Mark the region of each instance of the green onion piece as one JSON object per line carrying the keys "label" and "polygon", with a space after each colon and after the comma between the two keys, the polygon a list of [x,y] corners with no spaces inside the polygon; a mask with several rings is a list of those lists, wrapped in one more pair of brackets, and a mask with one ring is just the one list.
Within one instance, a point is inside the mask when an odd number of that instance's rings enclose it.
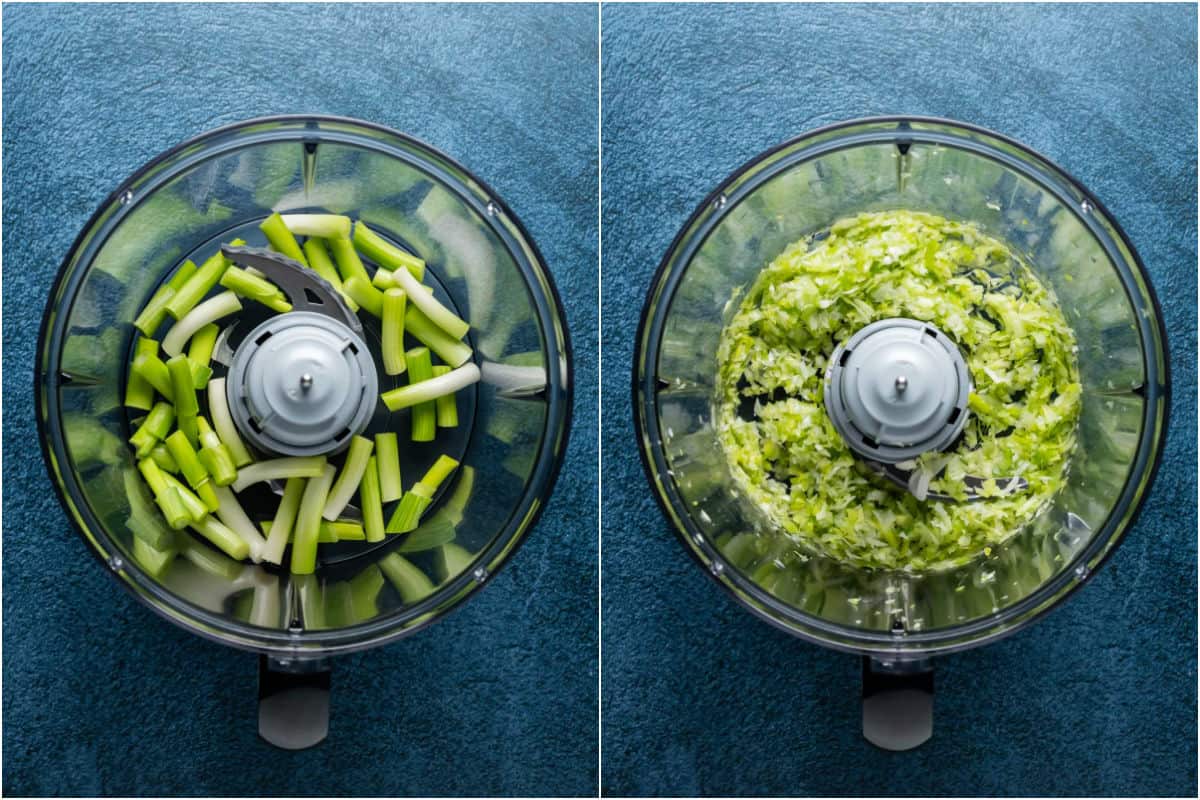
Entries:
{"label": "green onion piece", "polygon": [[[436,430],[436,412],[432,397],[427,400],[413,405],[411,415],[411,440],[415,442],[434,441]],[[429,350],[423,347],[418,347],[406,352],[406,362],[408,367],[409,385],[383,395],[382,399],[388,405],[388,396],[401,389],[411,391],[415,385],[432,378],[432,365]]]}
{"label": "green onion piece", "polygon": [[208,365],[198,363],[187,356],[193,380],[193,384],[194,390],[199,391],[203,390],[206,386],[213,373],[212,368]]}
{"label": "green onion piece", "polygon": [[178,464],[171,455],[165,445],[159,443],[154,446],[149,456],[162,470],[174,474],[179,473],[180,469]]}
{"label": "green onion piece", "polygon": [[144,336],[153,336],[167,315],[167,304],[175,297],[176,291],[167,284],[159,287],[134,320],[134,325]]}
{"label": "green onion piece", "polygon": [[237,478],[239,470],[235,467],[234,459],[230,450],[213,431],[204,417],[198,417],[197,422],[201,447],[199,454],[199,459],[217,486],[226,486],[232,484]]}
{"label": "green onion piece", "polygon": [[168,331],[162,342],[162,348],[171,357],[182,353],[184,346],[194,333],[206,325],[242,309],[242,306],[236,294],[227,291],[219,294],[194,307]]}
{"label": "green onion piece", "polygon": [[386,432],[375,435],[375,455],[379,476],[381,501],[385,503],[397,500],[402,496],[402,478],[399,458],[398,437],[395,432]]}
{"label": "green onion piece", "polygon": [[307,456],[301,457],[291,456],[256,462],[239,469],[237,478],[232,485],[233,490],[240,492],[250,485],[270,480],[285,479],[300,477],[311,478],[321,475],[326,464],[325,456]]}
{"label": "green onion piece", "polygon": [[468,465],[461,465],[457,482],[451,495],[445,502],[443,508],[451,522],[457,526],[462,521],[465,508],[470,499],[473,488],[475,473],[474,468]]}
{"label": "green onion piece", "polygon": [[385,582],[380,570],[376,565],[370,565],[348,582],[352,618],[354,622],[363,622],[378,614],[377,597]]}
{"label": "green onion piece", "polygon": [[296,588],[299,595],[302,623],[306,630],[319,630],[327,627],[322,588],[316,577],[310,574],[297,576],[292,581]]}
{"label": "green onion piece", "polygon": [[472,348],[465,343],[452,337],[436,325],[418,308],[413,303],[408,303],[405,315],[405,333],[415,338],[432,351],[444,362],[451,367],[457,367],[469,360],[472,354]]}
{"label": "green onion piece", "polygon": [[[246,569],[243,564],[233,560],[224,554],[206,546],[192,537],[180,536],[178,540],[180,547],[180,555],[200,569],[228,581],[235,581]],[[241,550],[236,543],[242,541],[229,531],[229,539],[236,549]],[[210,515],[204,522],[211,521],[224,528],[218,520]]]}
{"label": "green onion piece", "polygon": [[268,240],[271,248],[280,253],[299,262],[305,266],[309,266],[300,247],[292,233],[288,228],[283,219],[278,213],[273,213],[265,220],[259,226]]}
{"label": "green onion piece", "polygon": [[176,355],[166,363],[171,376],[178,427],[194,446],[198,441],[198,430],[196,419],[199,409],[196,393],[193,387],[193,378],[189,361],[186,356]]}
{"label": "green onion piece", "polygon": [[[167,311],[174,319],[179,320],[189,313],[217,283],[223,273],[230,263],[219,249],[199,267],[177,290],[167,304]],[[230,244],[245,244],[240,240],[236,240]]]}
{"label": "green onion piece", "polygon": [[398,285],[392,276],[390,271],[383,268],[378,268],[371,279],[372,285],[382,291],[398,288]]}
{"label": "green onion piece", "polygon": [[430,497],[459,465],[457,460],[449,456],[442,454],[414,487],[422,486],[427,488]]}
{"label": "green onion piece", "polygon": [[135,470],[123,469],[122,474],[124,489],[131,512],[130,520],[137,519],[140,526],[132,529],[134,533],[156,549],[165,549],[171,546],[175,535],[169,527],[163,525],[161,515],[156,509],[148,484]]}
{"label": "green onion piece", "polygon": [[[331,523],[322,522],[319,529],[318,540],[319,544],[335,543],[338,541],[336,531],[328,526]],[[270,531],[274,529],[274,522],[269,520],[259,523],[264,535],[268,536],[268,543],[270,540],[269,535]],[[289,535],[288,541],[291,540]]]}
{"label": "green onion piece", "polygon": [[297,575],[312,574],[315,568],[317,546],[322,513],[337,470],[331,465],[325,464],[320,475],[307,482],[302,498],[295,525],[290,566],[290,571]]}
{"label": "green onion piece", "polygon": [[282,290],[266,279],[236,266],[230,266],[221,277],[220,284],[239,295],[248,299],[254,300],[280,313],[285,313],[293,309]]}
{"label": "green onion piece", "polygon": [[397,553],[390,553],[379,561],[378,565],[388,579],[394,585],[404,603],[416,603],[431,594],[435,588],[431,580],[417,567]]}
{"label": "green onion piece", "polygon": [[[154,400],[154,387],[144,376],[133,370],[131,365],[126,388],[125,403],[127,407],[148,410],[152,408]],[[135,346],[135,357],[143,353],[156,357],[158,349],[157,341],[140,336]]]}
{"label": "green onion piece", "polygon": [[361,482],[359,494],[366,539],[369,542],[379,542],[385,540],[385,534],[380,487],[379,471],[376,458],[372,456],[369,460]]}
{"label": "green onion piece", "polygon": [[221,330],[216,324],[210,323],[198,329],[191,338],[187,355],[194,362],[205,367],[210,364],[216,341]]}
{"label": "green onion piece", "polygon": [[383,294],[362,277],[358,276],[353,276],[344,281],[343,290],[364,310],[378,318],[382,316]]}
{"label": "green onion piece", "polygon": [[176,492],[182,501],[190,516],[191,522],[196,523],[208,515],[209,509],[200,498],[174,476],[164,472],[163,477],[169,488]]}
{"label": "green onion piece", "polygon": [[386,374],[395,375],[403,373],[406,369],[404,345],[404,321],[407,295],[401,289],[389,289],[383,294],[381,335],[382,343],[382,358]]}
{"label": "green onion piece", "polygon": [[240,560],[244,559],[250,554],[250,548],[247,542],[228,527],[217,519],[210,515],[190,526],[233,559]]}
{"label": "green onion piece", "polygon": [[[424,403],[431,403],[436,399],[453,393],[479,381],[481,373],[476,363],[470,362],[437,377],[433,377],[432,367],[430,367],[430,378],[418,382],[413,375],[412,382],[407,386],[399,387],[383,394],[381,398],[390,411],[394,411]],[[417,348],[427,353],[427,348]]]}
{"label": "green onion piece", "polygon": [[151,459],[140,459],[138,463],[138,468],[152,492],[159,507],[171,528],[178,530],[186,526],[192,518],[184,505],[181,497],[167,484],[166,475]]}
{"label": "green onion piece", "polygon": [[197,265],[189,259],[182,264],[168,280],[166,285],[177,293],[191,278],[196,273],[198,269]]}
{"label": "green onion piece", "polygon": [[269,535],[262,553],[262,560],[281,565],[284,550],[293,533],[294,525],[306,483],[305,478],[291,478],[286,481],[285,489],[274,518],[269,529],[264,526],[264,530],[274,530],[276,535]]}
{"label": "green onion piece", "polygon": [[262,553],[266,543],[259,531],[244,510],[235,494],[227,487],[216,487],[215,491],[219,500],[219,509],[215,512],[217,517],[247,543],[250,557],[256,564],[262,560]]}
{"label": "green onion piece", "polygon": [[176,432],[167,437],[165,444],[169,452],[190,486],[194,489],[209,511],[217,511],[219,502],[208,472],[182,430]]}
{"label": "green onion piece", "polygon": [[366,256],[380,266],[390,270],[406,269],[416,280],[423,280],[426,265],[423,260],[396,247],[367,227],[360,219],[354,226],[354,245]]}
{"label": "green onion piece", "polygon": [[468,568],[474,560],[474,556],[464,548],[454,543],[447,543],[442,545],[435,557],[434,569],[440,583],[444,583],[450,579],[460,574]]}
{"label": "green onion piece", "polygon": [[225,387],[226,383],[225,378],[210,381],[208,388],[208,398],[210,411],[216,431],[222,443],[227,446],[232,456],[233,463],[239,468],[254,461],[248,449],[238,433],[229,410]]}
{"label": "green onion piece", "polygon": [[370,278],[350,239],[330,239],[325,241],[331,249],[336,267],[344,282],[353,277],[360,277],[365,284],[370,285]]}
{"label": "green onion piece", "polygon": [[333,536],[335,541],[362,541],[366,540],[366,534],[363,524],[352,520],[342,520],[331,522],[323,522],[321,526],[322,531],[329,530]]}
{"label": "green onion piece", "polygon": [[327,520],[336,520],[357,491],[374,448],[374,442],[370,439],[357,435],[352,438],[342,469],[329,493],[322,516]]}
{"label": "green onion piece", "polygon": [[321,239],[313,237],[306,240],[303,247],[311,268],[321,277],[331,284],[336,291],[340,294],[352,311],[357,312],[359,308],[358,304],[345,293],[341,277],[334,266],[327,248]]}
{"label": "green onion piece", "polygon": [[405,533],[416,529],[419,525],[421,516],[431,503],[431,498],[416,493],[411,490],[402,497],[386,527],[386,533]]}
{"label": "green onion piece", "polygon": [[422,310],[429,320],[455,339],[461,339],[469,330],[469,324],[460,318],[443,305],[429,292],[424,290],[421,284],[406,270],[399,269],[391,274],[398,286],[408,294],[409,302]]}
{"label": "green onion piece", "polygon": [[173,401],[174,394],[169,372],[164,362],[154,353],[142,351],[136,353],[131,368],[133,372],[145,380],[161,395],[169,401]]}
{"label": "green onion piece", "polygon": [[349,239],[351,232],[351,219],[346,216],[330,214],[286,214],[281,217],[285,225],[294,235],[310,237],[335,238]]}
{"label": "green onion piece", "polygon": [[166,437],[176,416],[176,410],[168,403],[161,401],[155,404],[131,439],[136,442],[138,449],[137,455],[138,459],[147,458],[155,445]]}
{"label": "green onion piece", "polygon": [[[456,394],[452,392],[436,398],[435,402],[437,422],[437,426],[441,428],[453,428],[458,426],[458,417],[456,399]],[[451,373],[451,368],[445,365],[434,365],[433,370],[434,379],[445,376]]]}
{"label": "green onion piece", "polygon": [[[135,536],[132,545],[132,555],[145,572],[153,578],[160,578],[166,569],[174,559],[176,552],[173,548],[160,550],[153,547],[141,538]],[[130,518],[129,523],[130,527],[143,524],[140,519]]]}
{"label": "green onion piece", "polygon": [[455,538],[456,530],[454,525],[443,512],[439,512],[408,535],[398,548],[396,552],[406,553],[427,551],[451,541]]}

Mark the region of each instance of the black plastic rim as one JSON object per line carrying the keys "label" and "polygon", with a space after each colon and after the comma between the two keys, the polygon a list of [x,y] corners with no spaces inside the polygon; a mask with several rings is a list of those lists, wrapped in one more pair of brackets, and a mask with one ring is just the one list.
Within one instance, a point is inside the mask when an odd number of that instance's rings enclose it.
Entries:
{"label": "black plastic rim", "polygon": [[[54,298],[58,295],[75,254],[102,214],[143,177],[176,155],[219,136],[262,124],[341,124],[386,134],[446,162],[473,181],[514,227],[535,258],[548,290],[547,298],[561,330],[564,367],[561,430],[547,430],[544,435],[556,434],[560,442],[550,467],[542,493],[522,533],[485,575],[489,581],[515,554],[539,520],[556,485],[569,444],[574,404],[574,358],[564,307],[546,262],[526,227],[490,185],[447,154],[417,138],[383,125],[342,115],[286,114],[257,117],[213,128],[165,150],[138,168],[103,200],[81,228],[60,265],[53,282],[40,320],[33,379],[36,421],[44,467],[64,512],[71,504],[62,483],[54,476],[42,392],[42,356],[51,328]],[[142,594],[134,580],[123,579],[111,563],[95,547],[72,513],[65,513],[69,523],[99,563],[138,602],[166,620],[206,639],[239,649],[296,658],[318,658],[331,654],[322,645],[334,645],[348,630],[363,633],[365,641],[329,648],[336,654],[377,647],[411,635],[459,608],[483,586],[467,570],[436,593],[403,612],[404,621],[424,615],[425,620],[370,638],[374,635],[395,627],[400,615],[395,614],[337,632],[321,631],[307,634],[300,643],[283,631],[243,626],[258,643],[245,642],[246,635],[239,629],[237,641],[228,639],[216,632],[231,625],[227,622],[216,623],[214,616],[179,597],[165,603],[165,609]],[[142,580],[152,584],[135,563],[121,563],[120,570],[134,570]],[[431,614],[437,599],[453,598],[449,605]],[[496,541],[479,555],[495,549]]]}
{"label": "black plastic rim", "polygon": [[[645,477],[657,504],[681,544],[698,566],[744,609],[778,629],[821,646],[865,655],[895,653],[897,644],[932,643],[924,652],[931,654],[968,649],[1005,638],[1037,620],[1067,599],[1083,584],[1083,580],[1070,581],[1036,604],[1031,602],[1033,612],[1019,616],[1013,623],[985,635],[976,635],[963,644],[939,647],[935,633],[911,634],[899,643],[883,634],[871,635],[832,623],[825,624],[853,643],[823,639],[806,629],[799,629],[781,619],[807,618],[810,624],[818,618],[795,611],[738,574],[728,583],[721,577],[730,570],[713,571],[692,543],[688,529],[673,523],[673,510],[664,494],[657,489],[657,473],[652,462],[652,448],[643,421],[639,400],[643,387],[638,375],[643,362],[642,343],[651,319],[651,305],[668,272],[671,259],[693,227],[737,179],[778,153],[818,137],[844,129],[876,124],[893,124],[900,127],[914,123],[945,126],[989,137],[1045,164],[1099,211],[1130,255],[1152,305],[1163,356],[1162,388],[1163,414],[1156,452],[1145,473],[1145,490],[1135,500],[1123,527],[1108,537],[1109,544],[1087,577],[1106,563],[1136,523],[1153,486],[1166,448],[1170,419],[1171,368],[1169,346],[1162,308],[1145,265],[1126,232],[1104,204],[1070,173],[1034,149],[1014,139],[981,126],[941,117],[906,115],[883,115],[850,119],[815,128],[776,145],[746,161],[710,191],[682,225],[665,252],[651,280],[637,326],[631,377],[631,400],[639,455]],[[1052,585],[1050,581],[1008,608],[1012,609],[1034,600],[1039,592]],[[763,603],[763,608],[750,603],[733,583],[744,583],[743,592]],[[1144,476],[1130,474],[1123,489]],[[1148,403],[1144,419],[1153,416]],[[965,630],[968,626],[943,630]],[[1086,549],[1075,560],[1085,557]],[[767,610],[778,610],[780,617]]]}

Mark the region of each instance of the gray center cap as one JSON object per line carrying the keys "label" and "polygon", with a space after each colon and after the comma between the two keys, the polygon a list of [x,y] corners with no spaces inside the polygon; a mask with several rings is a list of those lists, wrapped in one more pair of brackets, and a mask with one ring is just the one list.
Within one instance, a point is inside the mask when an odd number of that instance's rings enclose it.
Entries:
{"label": "gray center cap", "polygon": [[226,386],[231,413],[240,433],[261,449],[287,455],[333,454],[346,446],[351,437],[364,429],[373,414],[378,396],[378,382],[373,360],[362,339],[347,326],[329,316],[308,312],[292,312],[272,317],[253,330],[235,351]]}

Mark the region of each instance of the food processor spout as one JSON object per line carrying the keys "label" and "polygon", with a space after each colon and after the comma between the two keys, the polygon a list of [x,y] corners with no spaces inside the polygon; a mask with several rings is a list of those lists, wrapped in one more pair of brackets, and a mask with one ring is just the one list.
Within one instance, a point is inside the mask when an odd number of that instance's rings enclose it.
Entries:
{"label": "food processor spout", "polygon": [[931,737],[933,722],[933,668],[930,659],[892,659],[864,656],[862,660],[862,727],[864,737],[878,748],[891,751],[909,750],[921,745]]}
{"label": "food processor spout", "polygon": [[301,750],[315,746],[328,737],[331,677],[328,663],[322,659],[282,659],[261,655],[259,659],[259,695],[258,720],[260,737],[270,744],[285,750]]}

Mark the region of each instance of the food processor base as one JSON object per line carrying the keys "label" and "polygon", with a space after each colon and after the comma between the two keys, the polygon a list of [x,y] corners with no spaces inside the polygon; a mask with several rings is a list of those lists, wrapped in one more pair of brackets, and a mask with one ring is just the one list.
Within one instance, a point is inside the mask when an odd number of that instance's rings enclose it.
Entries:
{"label": "food processor base", "polygon": [[916,748],[932,736],[933,718],[933,664],[927,659],[912,661],[881,661],[865,655],[862,660],[862,726],[864,738],[883,750],[900,751]]}

